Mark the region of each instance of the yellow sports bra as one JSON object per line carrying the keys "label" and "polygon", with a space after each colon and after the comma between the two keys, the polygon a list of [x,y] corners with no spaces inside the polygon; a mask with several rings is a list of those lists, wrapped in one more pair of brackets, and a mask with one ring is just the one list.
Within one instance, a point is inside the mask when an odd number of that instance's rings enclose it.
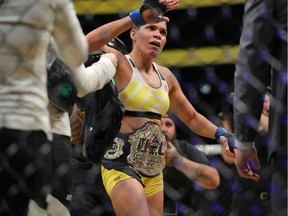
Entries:
{"label": "yellow sports bra", "polygon": [[119,92],[119,98],[123,104],[125,108],[125,115],[145,117],[149,117],[154,118],[153,116],[145,114],[154,114],[158,115],[158,118],[165,114],[168,110],[170,104],[168,92],[168,85],[166,81],[154,63],[153,62],[153,66],[161,81],[161,87],[157,88],[152,87],[147,84],[139,72],[129,55],[126,55],[126,59],[127,58],[133,70],[133,74],[131,79],[127,86],[123,90]]}

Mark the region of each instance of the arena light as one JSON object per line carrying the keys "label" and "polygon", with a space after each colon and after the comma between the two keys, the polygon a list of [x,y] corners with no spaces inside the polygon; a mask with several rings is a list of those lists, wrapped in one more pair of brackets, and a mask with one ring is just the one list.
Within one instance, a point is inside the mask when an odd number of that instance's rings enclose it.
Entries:
{"label": "arena light", "polygon": [[[93,14],[99,14],[97,15],[104,14],[116,14],[127,13],[131,11],[140,6],[141,2],[140,0],[104,0],[106,1],[100,0],[74,0],[73,3],[74,1],[75,8],[78,15]],[[178,10],[196,7],[211,7],[215,6],[226,5],[243,4],[245,0],[200,0],[202,1],[196,0],[181,0],[181,3],[178,9]]]}

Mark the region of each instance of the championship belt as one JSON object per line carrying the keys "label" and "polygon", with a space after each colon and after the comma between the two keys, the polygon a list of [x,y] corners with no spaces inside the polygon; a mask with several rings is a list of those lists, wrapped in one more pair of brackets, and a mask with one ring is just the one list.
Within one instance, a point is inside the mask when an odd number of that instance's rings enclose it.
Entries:
{"label": "championship belt", "polygon": [[165,159],[164,155],[167,148],[167,141],[164,134],[161,132],[160,128],[156,123],[152,122],[148,122],[141,128],[134,133],[129,136],[128,141],[131,145],[130,149],[130,153],[127,157],[127,163],[133,167],[137,171],[142,175],[150,177],[155,176],[161,173],[165,166]]}

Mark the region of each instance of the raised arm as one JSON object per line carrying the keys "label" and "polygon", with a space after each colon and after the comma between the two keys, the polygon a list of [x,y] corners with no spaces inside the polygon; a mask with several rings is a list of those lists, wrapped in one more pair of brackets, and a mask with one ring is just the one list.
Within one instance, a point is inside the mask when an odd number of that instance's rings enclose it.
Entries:
{"label": "raised arm", "polygon": [[[132,11],[125,17],[111,22],[101,26],[93,30],[89,33],[86,36],[88,40],[89,44],[89,52],[93,52],[97,50],[103,50],[103,46],[104,46],[110,41],[122,33],[130,29],[135,26],[143,25],[146,23],[154,23],[158,22],[163,21],[169,22],[169,19],[163,15],[165,11],[159,10],[159,8],[165,6],[167,11],[175,9],[179,6],[179,0],[159,0],[157,4],[157,0],[144,0],[139,10]],[[151,2],[153,3],[151,6]]]}

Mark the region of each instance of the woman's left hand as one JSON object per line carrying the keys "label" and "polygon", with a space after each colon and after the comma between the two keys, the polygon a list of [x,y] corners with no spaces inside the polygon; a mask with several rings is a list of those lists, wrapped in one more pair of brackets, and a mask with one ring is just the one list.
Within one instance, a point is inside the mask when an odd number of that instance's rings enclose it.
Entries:
{"label": "woman's left hand", "polygon": [[234,139],[232,135],[230,140],[225,136],[220,136],[219,138],[219,142],[222,146],[222,149],[223,147],[225,153],[228,157],[235,158],[234,147]]}

